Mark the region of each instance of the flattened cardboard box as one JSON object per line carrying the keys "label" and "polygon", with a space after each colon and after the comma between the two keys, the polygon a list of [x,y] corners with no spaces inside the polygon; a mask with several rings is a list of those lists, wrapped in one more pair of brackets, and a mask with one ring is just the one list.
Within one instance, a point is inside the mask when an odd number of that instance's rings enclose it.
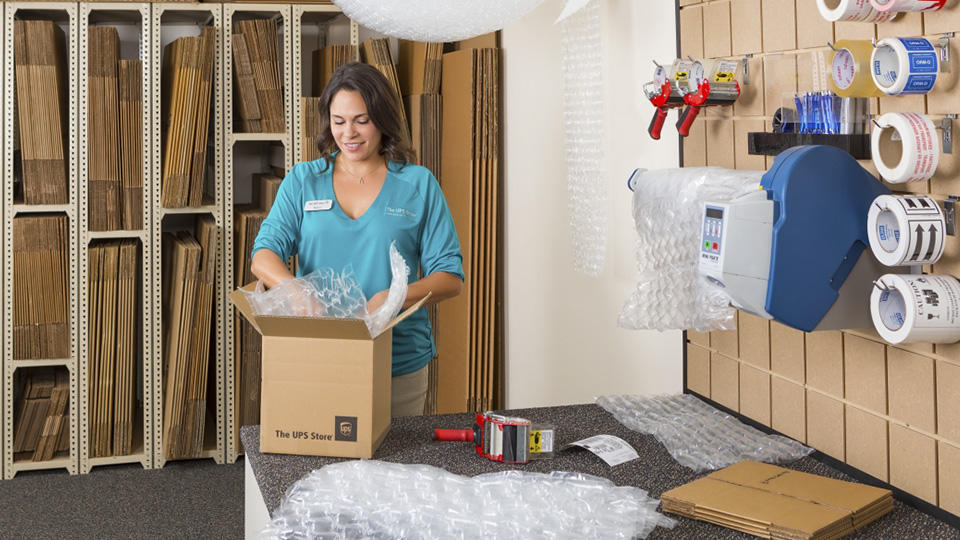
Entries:
{"label": "flattened cardboard box", "polygon": [[833,538],[848,534],[885,514],[893,508],[892,493],[888,490],[819,476],[752,461],[742,461],[700,479],[662,493],[663,510],[768,538]]}
{"label": "flattened cardboard box", "polygon": [[[370,458],[388,433],[391,417],[392,327],[421,307],[426,298],[406,310],[389,323],[386,330],[375,338],[371,338],[364,322],[360,319],[312,318],[256,315],[242,290],[235,290],[229,296],[242,315],[262,334],[261,433],[261,452],[336,457]],[[244,291],[253,292],[256,282],[243,287]]]}

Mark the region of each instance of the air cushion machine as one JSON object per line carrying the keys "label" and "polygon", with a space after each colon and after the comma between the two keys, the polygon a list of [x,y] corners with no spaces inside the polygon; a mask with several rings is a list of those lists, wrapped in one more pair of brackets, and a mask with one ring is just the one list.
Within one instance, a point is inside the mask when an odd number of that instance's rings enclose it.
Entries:
{"label": "air cushion machine", "polygon": [[761,189],[726,203],[706,203],[703,211],[700,247],[699,272],[731,295],[731,305],[748,312],[805,331],[851,328],[871,328],[870,295],[874,280],[885,274],[899,270],[881,265],[870,252],[866,226],[868,210],[875,197],[891,192],[846,152],[829,146],[797,146],[780,153],[762,178]]}

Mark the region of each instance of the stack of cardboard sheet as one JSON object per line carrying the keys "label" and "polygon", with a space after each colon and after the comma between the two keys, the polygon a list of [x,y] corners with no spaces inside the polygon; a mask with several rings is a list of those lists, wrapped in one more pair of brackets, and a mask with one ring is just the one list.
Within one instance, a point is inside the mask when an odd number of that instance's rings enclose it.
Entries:
{"label": "stack of cardboard sheet", "polygon": [[43,367],[24,370],[22,389],[18,388],[16,403],[16,414],[13,445],[15,457],[20,460],[27,456],[34,461],[49,461],[57,452],[69,451],[69,374],[66,368]]}
{"label": "stack of cardboard sheet", "polygon": [[126,230],[137,230],[142,228],[143,218],[143,156],[142,83],[142,62],[138,60],[119,60],[120,153],[121,205],[121,227]]}
{"label": "stack of cardboard sheet", "polygon": [[442,71],[443,43],[428,43],[400,40],[398,69],[400,86],[409,120],[411,142],[419,164],[428,168],[439,180],[440,172],[440,133],[441,111],[440,83]]}
{"label": "stack of cardboard sheet", "polygon": [[116,230],[121,228],[121,196],[120,167],[118,75],[119,39],[116,28],[104,26],[93,26],[88,29],[88,120],[87,124],[88,150],[89,230],[94,231]]}
{"label": "stack of cardboard sheet", "polygon": [[88,43],[88,111],[89,231],[99,231],[123,229],[134,230],[142,228],[143,173],[142,168],[142,94],[141,89],[142,63],[138,60],[119,60],[119,42],[117,30],[112,27],[90,27]]}
{"label": "stack of cardboard sheet", "polygon": [[788,539],[834,539],[849,534],[882,516],[893,509],[892,493],[888,490],[819,476],[752,461],[743,461],[697,480],[666,492],[662,496],[663,510],[690,518],[709,522],[765,538]]}
{"label": "stack of cardboard sheet", "polygon": [[69,310],[70,301],[69,234],[67,217],[62,215],[19,215],[13,219],[14,296],[13,313],[14,359],[40,359],[69,358],[71,353],[70,319]]}
{"label": "stack of cardboard sheet", "polygon": [[234,73],[234,83],[236,90],[236,114],[238,120],[235,131],[248,132],[282,133],[286,131],[282,84],[284,73],[282,58],[279,48],[277,25],[275,19],[252,19],[233,22],[232,46]]}
{"label": "stack of cardboard sheet", "polygon": [[210,360],[218,231],[214,219],[209,215],[197,217],[195,226],[196,236],[186,232],[165,233],[163,237],[163,337],[164,341],[163,392],[163,451],[167,459],[199,457],[203,449],[207,397],[208,375],[212,364]]}
{"label": "stack of cardboard sheet", "polygon": [[132,442],[136,384],[137,336],[138,321],[139,245],[135,239],[105,241],[91,246],[88,252],[89,326],[88,352],[89,396],[88,410],[89,438],[89,456],[94,457],[129,454],[132,450]]}
{"label": "stack of cardboard sheet", "polygon": [[64,50],[64,34],[61,28],[51,21],[35,20],[14,20],[14,54],[16,106],[15,110],[22,162],[23,202],[27,204],[64,204],[69,202],[66,156],[67,119],[68,115]]}
{"label": "stack of cardboard sheet", "polygon": [[500,137],[498,120],[500,115],[499,49],[464,49],[446,54],[443,59],[442,186],[459,235],[466,278],[463,291],[458,297],[438,304],[438,413],[495,409],[500,398],[498,382],[502,371],[500,298],[500,266],[498,254],[500,227]]}
{"label": "stack of cardboard sheet", "polygon": [[321,97],[301,97],[301,159],[303,161],[311,161],[319,158],[321,154],[318,147],[318,141],[320,133],[321,123],[319,108]]}
{"label": "stack of cardboard sheet", "polygon": [[313,64],[312,81],[313,91],[312,95],[316,96],[320,96],[328,83],[334,71],[343,64],[353,61],[353,47],[349,45],[331,45],[313,51],[313,55],[312,60]]}
{"label": "stack of cardboard sheet", "polygon": [[[239,426],[260,424],[260,416],[261,334],[236,311],[234,317],[235,333],[234,368],[237,382],[234,389],[235,403],[235,424],[237,431],[233,434],[235,443],[239,445]],[[282,179],[271,174],[255,174],[254,179],[254,200],[252,205],[237,206],[234,219],[235,265],[235,276],[234,285],[241,287],[257,279],[253,274],[250,267],[250,256],[256,236],[274,201]]]}
{"label": "stack of cardboard sheet", "polygon": [[371,38],[363,42],[361,46],[362,57],[364,62],[375,67],[382,73],[393,88],[399,102],[399,106],[404,125],[407,125],[407,121],[406,114],[403,109],[403,104],[401,98],[400,84],[390,50],[389,41],[387,38],[374,39]]}
{"label": "stack of cardboard sheet", "polygon": [[216,28],[205,27],[200,37],[181,37],[164,48],[162,83],[162,109],[166,134],[164,148],[161,193],[161,205],[168,208],[196,207],[202,205],[206,170],[206,155],[210,124],[211,97],[215,60]]}

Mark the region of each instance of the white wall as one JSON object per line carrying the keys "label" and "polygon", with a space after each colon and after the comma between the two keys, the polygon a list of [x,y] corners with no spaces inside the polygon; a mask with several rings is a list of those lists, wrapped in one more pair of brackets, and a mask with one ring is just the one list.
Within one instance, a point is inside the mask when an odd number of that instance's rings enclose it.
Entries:
{"label": "white wall", "polygon": [[560,47],[560,27],[554,23],[566,0],[545,0],[534,12],[502,30],[504,69],[505,248],[506,408],[591,402],[595,396],[620,393],[649,394],[680,392],[682,384],[681,332],[632,331],[619,328],[616,323],[620,309],[637,282],[634,248],[635,234],[631,212],[631,194],[625,186],[628,175],[635,167],[658,168],[678,166],[678,146],[674,113],[669,116],[661,141],[652,141],[646,132],[654,107],[643,97],[641,85],[652,77],[654,60],[670,63],[676,54],[674,0],[593,0],[601,3],[601,28],[604,39],[606,162],[609,205],[606,265],[601,277],[593,278],[573,270],[563,146]]}

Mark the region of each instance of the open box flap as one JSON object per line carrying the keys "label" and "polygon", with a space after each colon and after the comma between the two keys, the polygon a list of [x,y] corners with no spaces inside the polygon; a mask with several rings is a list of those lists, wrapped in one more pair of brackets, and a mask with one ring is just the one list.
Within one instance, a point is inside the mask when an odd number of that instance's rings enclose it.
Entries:
{"label": "open box flap", "polygon": [[[257,282],[252,282],[229,294],[230,299],[247,320],[254,326],[261,335],[270,336],[325,338],[371,339],[366,325],[362,319],[292,317],[288,316],[258,316],[247,300],[247,294],[255,291]],[[401,313],[386,325],[384,331],[388,330],[411,315],[425,303],[432,293],[428,293],[425,297]]]}

